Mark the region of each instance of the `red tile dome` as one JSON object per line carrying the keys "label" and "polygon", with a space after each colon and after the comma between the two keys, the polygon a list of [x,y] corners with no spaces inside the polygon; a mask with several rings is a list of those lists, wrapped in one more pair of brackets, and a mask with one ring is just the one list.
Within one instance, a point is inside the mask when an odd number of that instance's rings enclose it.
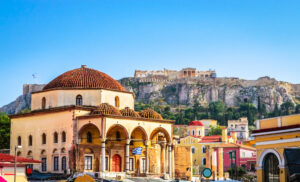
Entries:
{"label": "red tile dome", "polygon": [[163,119],[161,115],[153,110],[151,109],[146,109],[141,111],[140,110],[139,114],[141,117],[151,119],[157,119],[161,120]]}
{"label": "red tile dome", "polygon": [[138,118],[141,116],[137,113],[139,112],[133,111],[135,110],[128,108],[130,107],[125,107],[124,109],[120,110],[120,112],[123,116],[134,117]]}
{"label": "red tile dome", "polygon": [[204,126],[201,121],[191,121],[188,126]]}
{"label": "red tile dome", "polygon": [[108,115],[117,115],[121,116],[121,114],[119,110],[113,106],[108,104],[109,103],[104,103],[100,104],[93,112],[92,110],[92,114]]}
{"label": "red tile dome", "polygon": [[65,88],[86,88],[109,89],[119,91],[125,91],[127,90],[123,87],[122,87],[120,83],[104,73],[93,69],[88,68],[87,69],[85,65],[80,68],[68,71],[64,73],[57,77],[46,85],[43,89],[43,90]]}

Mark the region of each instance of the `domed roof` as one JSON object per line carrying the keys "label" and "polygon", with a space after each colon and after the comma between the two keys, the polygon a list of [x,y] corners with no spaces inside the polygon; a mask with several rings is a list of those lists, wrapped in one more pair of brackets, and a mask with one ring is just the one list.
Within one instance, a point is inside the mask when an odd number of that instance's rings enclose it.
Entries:
{"label": "domed roof", "polygon": [[109,103],[103,103],[99,105],[92,113],[92,114],[96,114],[111,115],[120,115],[121,117],[121,114],[119,110],[113,106],[108,104]]}
{"label": "domed roof", "polygon": [[158,119],[162,120],[163,119],[161,115],[153,110],[148,108],[149,109],[146,109],[142,111],[139,112],[139,115],[144,118],[154,119]]}
{"label": "domed roof", "polygon": [[125,88],[121,86],[121,84],[106,74],[102,72],[93,69],[87,68],[84,65],[80,68],[68,71],[64,73],[57,77],[46,85],[43,89],[44,90],[59,88],[89,88],[108,89],[120,91],[126,91],[126,89]]}
{"label": "domed roof", "polygon": [[200,121],[191,121],[188,126],[204,126],[202,122]]}
{"label": "domed roof", "polygon": [[132,109],[128,108],[130,107],[125,107],[124,109],[120,110],[120,111],[123,116],[136,117],[140,117],[140,116],[137,112]]}

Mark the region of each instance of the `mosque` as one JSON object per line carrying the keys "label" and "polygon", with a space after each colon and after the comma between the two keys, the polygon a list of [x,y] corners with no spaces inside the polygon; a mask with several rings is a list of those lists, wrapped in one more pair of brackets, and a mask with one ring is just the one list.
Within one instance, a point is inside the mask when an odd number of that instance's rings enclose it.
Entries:
{"label": "mosque", "polygon": [[22,145],[17,154],[19,156],[42,160],[42,165],[33,166],[33,169],[46,173],[90,172],[101,175],[110,174],[116,174],[120,173],[146,176],[147,175],[162,175],[171,177],[175,173],[174,150],[174,145],[172,133],[173,125],[174,121],[168,120],[164,120],[161,115],[150,109],[146,109],[140,112],[134,111],[134,94],[128,91],[115,80],[106,74],[96,70],[88,68],[84,65],[79,68],[63,73],[47,84],[42,91],[33,92],[31,96],[31,112],[22,114],[11,115],[11,141],[10,146],[12,153],[15,146]]}

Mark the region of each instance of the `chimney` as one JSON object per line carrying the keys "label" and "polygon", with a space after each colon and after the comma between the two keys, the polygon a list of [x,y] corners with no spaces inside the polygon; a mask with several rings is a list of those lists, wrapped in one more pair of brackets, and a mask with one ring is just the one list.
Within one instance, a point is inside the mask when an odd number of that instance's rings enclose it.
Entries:
{"label": "chimney", "polygon": [[86,68],[86,65],[81,65],[81,68]]}
{"label": "chimney", "polygon": [[228,141],[227,132],[227,128],[223,128],[222,131],[222,142],[227,143]]}

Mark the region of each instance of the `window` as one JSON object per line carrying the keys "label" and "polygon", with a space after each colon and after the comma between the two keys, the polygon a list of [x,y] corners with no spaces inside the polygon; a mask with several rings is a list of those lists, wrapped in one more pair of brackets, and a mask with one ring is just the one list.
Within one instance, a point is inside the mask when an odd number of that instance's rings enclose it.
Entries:
{"label": "window", "polygon": [[87,170],[92,170],[92,156],[85,156],[84,165],[84,169]]}
{"label": "window", "polygon": [[187,134],[188,135],[190,135],[190,131],[188,129]]}
{"label": "window", "polygon": [[201,130],[198,130],[198,135],[201,135]]}
{"label": "window", "polygon": [[17,140],[18,146],[21,146],[21,135],[20,137],[19,135]]}
{"label": "window", "polygon": [[42,135],[42,144],[46,144],[46,134],[44,132]]}
{"label": "window", "polygon": [[60,159],[56,156],[55,158],[54,156],[54,162],[53,164],[54,166],[53,165],[54,169],[53,167],[54,171],[58,171],[59,169],[58,165],[59,167],[59,160],[57,159]]}
{"label": "window", "polygon": [[32,146],[32,135],[29,135],[28,140],[28,146]]}
{"label": "window", "polygon": [[206,153],[206,146],[203,146],[202,149],[202,153]]}
{"label": "window", "polygon": [[47,171],[47,158],[42,158],[42,162],[41,167],[43,172]]}
{"label": "window", "polygon": [[192,130],[192,134],[194,137],[195,133],[195,130]]}
{"label": "window", "polygon": [[62,133],[61,140],[62,142],[66,142],[66,134],[64,130]]}
{"label": "window", "polygon": [[192,152],[194,155],[195,151],[195,147],[192,147]]}
{"label": "window", "polygon": [[129,158],[129,171],[133,171],[134,162],[134,158]]}
{"label": "window", "polygon": [[144,158],[142,158],[142,173],[145,173],[146,171],[146,159]]}
{"label": "window", "polygon": [[77,95],[76,98],[76,105],[77,105],[81,106],[82,104],[82,96],[81,95]]}
{"label": "window", "polygon": [[206,158],[203,158],[202,161],[202,165],[206,165]]}
{"label": "window", "polygon": [[66,156],[63,156],[61,159],[61,168],[62,170],[66,170]]}
{"label": "window", "polygon": [[92,136],[91,132],[87,132],[87,141],[88,143],[92,143]]}
{"label": "window", "polygon": [[46,107],[46,98],[44,96],[42,99],[42,109],[45,109]]}
{"label": "window", "polygon": [[53,137],[55,137],[53,139],[54,143],[58,143],[58,134],[59,133],[55,132]]}
{"label": "window", "polygon": [[119,97],[117,95],[115,98],[115,107],[119,107],[120,105]]}
{"label": "window", "polygon": [[121,139],[120,132],[118,130],[116,133],[116,139],[117,141],[121,141]]}

